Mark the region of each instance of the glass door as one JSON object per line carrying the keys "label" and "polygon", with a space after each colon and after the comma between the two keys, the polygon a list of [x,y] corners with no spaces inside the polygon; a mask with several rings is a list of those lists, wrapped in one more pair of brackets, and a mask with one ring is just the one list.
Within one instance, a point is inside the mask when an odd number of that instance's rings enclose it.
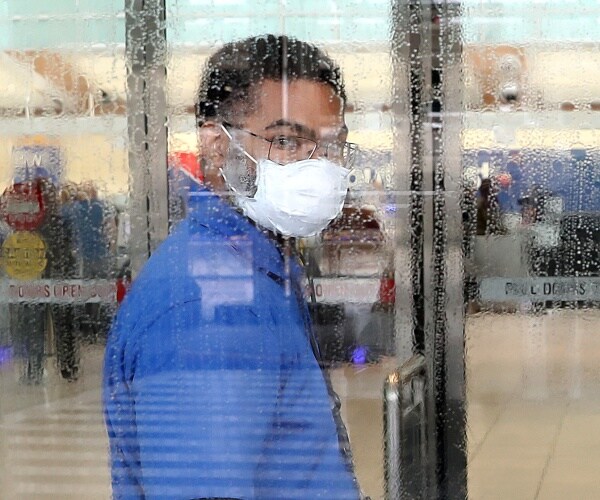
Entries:
{"label": "glass door", "polygon": [[[593,2],[429,2],[332,0],[327,2],[165,0],[114,2],[0,0],[1,83],[0,114],[1,262],[0,337],[0,482],[7,497],[106,498],[112,496],[303,498],[539,498],[596,496],[598,390],[595,360],[599,322],[599,175],[598,5]],[[305,182],[312,194],[330,188],[309,219],[289,209]],[[315,175],[286,178],[316,168],[331,173],[330,182],[314,182]]]}
{"label": "glass door", "polygon": [[[2,281],[0,353],[0,478],[7,497],[106,498],[112,496],[303,498],[318,493],[330,498],[385,498],[394,451],[385,447],[383,390],[386,378],[413,353],[414,300],[412,259],[395,248],[410,249],[411,153],[409,40],[393,21],[403,14],[388,2],[331,1],[325,10],[319,3],[172,1],[136,2],[53,1],[52,5],[4,0],[2,9],[2,77],[9,92],[2,97],[2,134],[7,145],[2,164]],[[298,38],[311,52],[297,70],[319,97],[326,72],[328,96],[307,119],[335,119],[311,131],[284,128],[284,143],[242,123],[252,99],[219,122],[230,136],[229,161],[239,160],[241,127],[267,140],[270,149],[259,160],[280,160],[271,150],[299,140],[315,143],[315,164],[343,174],[344,196],[324,230],[282,239],[261,230],[263,222],[244,220],[241,208],[206,179],[211,150],[202,149],[205,117],[197,111],[208,58],[229,43],[271,33],[287,37],[278,64],[289,64],[287,44]],[[251,235],[227,235],[227,249],[219,252],[201,228],[214,223],[215,235],[235,218]],[[288,120],[315,102],[286,93],[276,102]],[[196,204],[216,193],[224,198],[217,218],[214,205],[200,218]],[[238,475],[253,473],[253,493],[242,492]],[[259,41],[239,64],[258,59]],[[266,271],[255,262],[280,262],[283,267]],[[272,76],[272,80],[297,79],[295,72]],[[191,231],[178,247],[169,246],[186,230]],[[259,443],[255,437],[264,428],[271,429]],[[267,393],[274,394],[273,405],[264,407]],[[207,437],[218,438],[208,446],[197,444]],[[254,98],[263,99],[262,79]],[[338,111],[322,115],[332,105]]]}
{"label": "glass door", "polygon": [[[456,288],[456,301],[449,297],[446,308],[450,336],[445,348],[448,363],[454,363],[452,333],[461,323],[451,324],[462,314],[460,300],[464,296],[464,346],[460,346],[466,370],[466,451],[468,466],[468,493],[470,498],[551,498],[596,496],[600,488],[595,471],[600,459],[597,448],[598,390],[595,358],[598,326],[598,129],[600,125],[598,75],[598,2],[462,2],[448,19],[458,32],[453,46],[442,34],[442,130],[439,151],[444,177],[459,188],[460,209],[447,207],[449,258],[459,239],[450,221],[452,209],[463,218],[464,295]],[[462,374],[448,372],[448,381],[462,379]],[[448,267],[448,279],[457,271]]]}
{"label": "glass door", "polygon": [[[395,23],[407,37],[410,53],[394,52],[409,71],[409,101],[400,116],[410,116],[410,159],[398,173],[410,178],[411,197],[403,205],[398,191],[399,221],[412,237],[398,242],[396,261],[410,256],[412,285],[408,289],[414,350],[424,357],[414,356],[388,379],[386,402],[399,416],[387,420],[388,436],[401,437],[385,441],[398,460],[392,467],[391,497],[484,498],[548,498],[593,496],[599,487],[594,471],[597,465],[595,422],[597,414],[597,371],[593,368],[596,343],[598,295],[597,175],[598,149],[597,23],[598,5],[594,2],[397,2]],[[412,474],[415,462],[425,465],[426,481]],[[430,415],[424,422],[414,422],[415,413]],[[403,318],[397,315],[395,325],[402,325]],[[420,435],[429,438],[423,448]]]}
{"label": "glass door", "polygon": [[3,90],[0,107],[0,213],[0,245],[0,482],[5,498],[24,498],[41,495],[51,498],[110,497],[110,483],[106,462],[107,446],[100,402],[100,384],[105,343],[112,318],[128,281],[132,187],[128,157],[125,34],[123,3],[109,0],[101,2],[67,1],[44,2],[4,0],[0,2],[0,79]]}
{"label": "glass door", "polygon": [[[322,367],[341,403],[341,418],[347,430],[355,474],[362,494],[372,498],[384,498],[386,489],[386,462],[384,446],[384,414],[382,395],[385,379],[397,367],[400,353],[408,359],[412,351],[410,314],[402,315],[404,326],[395,322],[396,306],[408,310],[412,307],[404,298],[411,295],[408,288],[402,288],[400,297],[395,295],[397,275],[410,282],[410,258],[396,261],[394,248],[399,240],[408,237],[409,231],[400,230],[396,208],[396,192],[401,190],[407,199],[409,178],[399,173],[407,168],[409,146],[408,117],[401,114],[408,99],[408,81],[406,63],[393,56],[396,48],[409,51],[405,39],[398,43],[390,37],[395,27],[390,2],[370,2],[368,9],[360,2],[336,0],[327,3],[327,9],[317,2],[292,3],[277,1],[250,2],[242,0],[227,3],[179,0],[167,2],[167,100],[169,163],[169,219],[171,230],[176,233],[193,210],[193,200],[207,183],[210,161],[199,140],[206,117],[200,117],[193,105],[207,93],[199,82],[210,74],[211,55],[229,43],[270,34],[281,35],[308,43],[324,51],[339,67],[344,80],[346,99],[344,119],[348,129],[346,141],[357,144],[359,152],[347,175],[349,190],[341,213],[323,232],[292,240],[292,244],[306,271],[306,296]],[[250,49],[236,48],[243,55],[227,54],[232,62],[251,67],[261,43]],[[268,130],[257,130],[244,124],[245,114],[240,110],[225,122],[272,140]],[[224,168],[227,185],[241,191],[244,186],[232,178],[237,173]],[[236,149],[227,151],[227,161],[233,164],[241,153]],[[226,287],[226,278],[216,273],[209,278]],[[232,133],[233,138],[252,148],[255,143],[243,142],[249,138]],[[240,305],[222,303],[217,308],[239,309]],[[289,104],[289,120],[294,119],[293,104]],[[297,98],[291,93],[285,97],[290,103]],[[261,253],[252,253],[254,259],[262,259]]]}

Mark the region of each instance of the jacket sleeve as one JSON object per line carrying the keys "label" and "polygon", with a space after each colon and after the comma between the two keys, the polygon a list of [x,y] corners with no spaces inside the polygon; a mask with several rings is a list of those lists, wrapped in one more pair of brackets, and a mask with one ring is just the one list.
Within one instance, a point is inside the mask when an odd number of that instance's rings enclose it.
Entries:
{"label": "jacket sleeve", "polygon": [[123,323],[117,320],[110,332],[105,353],[104,368],[103,394],[104,414],[109,440],[112,486],[114,499],[144,498],[141,482],[141,471],[136,433],[136,423],[133,396],[131,392],[130,383],[125,374],[125,349],[121,342]]}
{"label": "jacket sleeve", "polygon": [[[200,301],[190,300],[170,308],[134,335],[135,340],[120,344],[112,339],[107,350],[105,388],[106,417],[111,445],[113,491],[116,498],[161,498],[255,498],[256,473],[264,445],[270,437],[278,388],[280,360],[264,324],[251,320],[252,315],[242,311],[224,318],[218,314],[208,322],[202,318]],[[124,335],[117,323],[115,339]]]}

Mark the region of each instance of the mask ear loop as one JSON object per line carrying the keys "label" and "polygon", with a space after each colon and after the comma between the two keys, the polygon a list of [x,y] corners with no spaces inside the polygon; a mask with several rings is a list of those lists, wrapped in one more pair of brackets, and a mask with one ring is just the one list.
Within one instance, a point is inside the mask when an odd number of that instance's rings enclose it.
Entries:
{"label": "mask ear loop", "polygon": [[[228,138],[232,144],[233,144],[249,159],[258,166],[258,161],[251,155],[240,145],[237,142],[223,124],[219,124],[221,128]],[[219,167],[219,171],[222,177],[229,188],[238,196],[243,197],[249,199],[253,199],[248,196],[239,192],[228,180],[224,172],[222,167]]]}

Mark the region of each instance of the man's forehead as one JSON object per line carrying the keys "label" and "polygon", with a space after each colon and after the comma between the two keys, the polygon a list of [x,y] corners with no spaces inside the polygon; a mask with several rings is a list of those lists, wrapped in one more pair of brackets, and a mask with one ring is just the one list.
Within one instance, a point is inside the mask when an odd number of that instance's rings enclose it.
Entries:
{"label": "man's forehead", "polygon": [[296,132],[301,135],[310,134],[316,132],[321,136],[336,136],[342,134],[347,133],[347,126],[341,121],[332,119],[332,123],[317,123],[307,124],[301,121],[300,117],[289,117],[288,119],[284,118],[277,119],[264,127],[265,130],[272,130],[284,128]]}
{"label": "man's forehead", "polygon": [[338,133],[344,125],[344,100],[336,94],[333,88],[325,83],[309,80],[294,80],[286,82],[269,80],[265,80],[255,88],[255,105],[247,117],[253,121],[259,121],[263,128],[303,125],[327,134]]}

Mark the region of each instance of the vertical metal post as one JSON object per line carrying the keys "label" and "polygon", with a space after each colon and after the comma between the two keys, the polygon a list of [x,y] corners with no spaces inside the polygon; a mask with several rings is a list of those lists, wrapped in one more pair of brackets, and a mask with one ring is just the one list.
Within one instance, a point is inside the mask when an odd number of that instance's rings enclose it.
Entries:
{"label": "vertical metal post", "polygon": [[[459,4],[444,0],[395,0],[394,7],[393,57],[397,59],[394,68],[406,69],[408,77],[405,81],[395,78],[395,83],[406,84],[406,94],[394,87],[394,98],[408,95],[408,107],[395,103],[396,123],[403,124],[402,112],[409,118],[410,130],[408,143],[395,135],[395,163],[397,168],[408,164],[408,172],[397,173],[397,185],[408,185],[411,192],[409,215],[399,210],[400,235],[404,228],[410,236],[410,244],[399,238],[397,254],[406,250],[410,260],[410,317],[412,324],[399,331],[398,324],[403,325],[399,316],[408,312],[400,301],[408,299],[397,290],[397,335],[405,335],[409,328],[413,336],[413,350],[424,354],[427,367],[426,413],[428,482],[424,491],[414,493],[424,498],[465,498],[467,493],[466,483],[464,339],[462,264],[462,218],[460,199],[462,171],[460,137],[462,102],[460,24],[455,22],[459,12]],[[406,286],[405,258],[397,255],[396,284],[400,287]],[[409,162],[402,164],[402,148],[409,147]],[[401,422],[387,424],[402,431]]]}
{"label": "vertical metal post", "polygon": [[[404,356],[399,361],[404,361],[408,350],[425,354],[428,373],[433,373],[435,324],[433,312],[433,282],[432,255],[434,226],[432,193],[433,189],[433,170],[431,166],[431,136],[426,128],[430,97],[431,63],[429,5],[426,0],[396,0],[393,4],[392,56],[394,73],[394,145],[395,187],[409,196],[397,198],[398,210],[397,222],[398,234],[396,245],[396,328],[397,344],[405,347],[397,351]],[[434,386],[433,376],[423,381],[427,385],[424,397],[428,399],[423,406],[423,428],[427,430],[428,436],[422,440],[420,454],[424,458],[423,469],[424,484],[420,492],[412,488],[411,495],[416,498],[436,498],[437,492],[435,423]],[[389,465],[392,475],[404,473],[393,468],[402,467],[400,455],[388,459],[395,462]],[[401,430],[403,422],[391,422],[394,416],[386,415],[388,428]],[[391,499],[394,493],[389,493]]]}
{"label": "vertical metal post", "polygon": [[433,205],[433,246],[432,250],[433,284],[433,349],[437,458],[438,498],[467,498],[466,409],[463,284],[462,225],[461,193],[462,189],[461,119],[463,111],[461,61],[460,4],[455,2],[433,0],[431,4],[432,48],[433,73],[436,77],[433,87],[432,127]]}
{"label": "vertical metal post", "polygon": [[415,142],[421,136],[415,133],[420,126],[415,122],[411,108],[413,100],[411,96],[411,81],[414,71],[412,56],[411,14],[408,4],[401,0],[397,0],[393,3],[392,14],[391,53],[393,77],[392,79],[393,158],[394,169],[391,188],[396,208],[394,242],[394,264],[396,289],[395,312],[395,339],[396,351],[399,365],[412,356],[415,348],[415,325],[419,325],[420,308],[415,298],[419,294],[420,279],[416,274],[420,273],[419,254],[419,244],[421,236],[420,215],[417,204],[420,198],[414,194],[419,177],[414,165],[418,161],[414,153],[420,151]]}
{"label": "vertical metal post", "polygon": [[[426,193],[431,193],[431,175],[427,168],[426,145],[428,138],[425,128],[429,79],[428,22],[423,21],[424,9],[421,0],[399,0],[395,2],[394,16],[395,36],[397,40],[403,40],[405,44],[395,43],[394,56],[402,58],[406,73],[405,79],[402,83],[405,87],[402,92],[395,88],[398,98],[404,100],[404,105],[397,108],[396,123],[408,122],[408,127],[398,128],[402,135],[395,143],[396,155],[403,153],[409,156],[404,164],[396,159],[397,174],[408,194],[408,208],[406,212],[400,211],[400,217],[403,224],[399,227],[403,245],[398,248],[397,259],[408,260],[408,279],[404,281],[396,279],[396,283],[410,291],[409,296],[397,297],[397,321],[403,314],[410,319],[411,346],[412,352],[426,352],[426,310],[427,274],[425,269],[427,248],[426,241],[433,231],[429,220],[431,210],[427,208],[430,203]],[[410,309],[406,310],[405,300],[410,305]]]}
{"label": "vertical metal post", "polygon": [[167,148],[166,109],[166,51],[165,0],[125,0],[126,29],[127,97],[131,210],[131,239],[130,252],[132,271],[136,274],[152,252],[168,234]]}

